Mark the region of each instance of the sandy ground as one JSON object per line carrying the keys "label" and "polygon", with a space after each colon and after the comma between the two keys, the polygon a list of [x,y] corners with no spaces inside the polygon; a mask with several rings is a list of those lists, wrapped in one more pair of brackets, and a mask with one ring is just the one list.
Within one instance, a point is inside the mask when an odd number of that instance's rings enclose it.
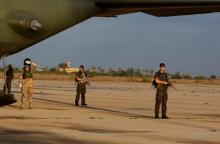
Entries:
{"label": "sandy ground", "polygon": [[18,99],[18,103],[8,106],[0,108],[0,143],[3,144],[90,144],[172,144],[176,143],[185,144],[220,144],[220,86],[204,85],[177,85],[178,90],[169,90],[168,114],[172,118],[168,120],[154,119],[155,90],[151,89],[150,84],[138,83],[124,83],[94,82],[91,87],[88,87],[87,99],[88,107],[86,108],[73,106],[74,97],[76,88],[73,82],[69,81],[34,81],[34,94],[33,98],[34,110],[20,110],[19,108],[21,95],[18,88],[18,84],[15,80],[13,87],[13,91]]}

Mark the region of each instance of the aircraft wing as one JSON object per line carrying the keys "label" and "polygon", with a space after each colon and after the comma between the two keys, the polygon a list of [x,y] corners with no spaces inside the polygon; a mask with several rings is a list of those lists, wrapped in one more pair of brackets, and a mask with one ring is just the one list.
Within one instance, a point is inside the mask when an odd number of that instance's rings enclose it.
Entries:
{"label": "aircraft wing", "polygon": [[220,12],[220,0],[94,0],[97,6],[105,10],[101,13],[96,16],[107,17],[113,17],[119,15],[137,12],[142,12],[156,16],[160,17],[161,15],[162,17],[171,16],[188,15],[197,14],[209,13]]}

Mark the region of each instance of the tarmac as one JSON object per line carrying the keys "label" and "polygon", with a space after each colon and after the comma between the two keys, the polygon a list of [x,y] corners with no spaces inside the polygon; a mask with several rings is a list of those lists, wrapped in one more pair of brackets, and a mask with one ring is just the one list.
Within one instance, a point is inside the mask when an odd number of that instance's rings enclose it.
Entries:
{"label": "tarmac", "polygon": [[78,107],[74,106],[74,102],[76,86],[73,81],[56,81],[34,80],[33,110],[22,110],[19,108],[21,95],[18,82],[15,80],[13,83],[13,90],[17,103],[0,108],[0,143],[3,144],[220,144],[220,85],[204,85],[188,84],[186,85],[176,84],[177,90],[169,89],[168,111],[168,115],[171,119],[166,120],[160,119],[154,119],[155,90],[151,88],[151,84],[127,82],[91,82],[92,86],[88,87],[87,96],[88,107]]}

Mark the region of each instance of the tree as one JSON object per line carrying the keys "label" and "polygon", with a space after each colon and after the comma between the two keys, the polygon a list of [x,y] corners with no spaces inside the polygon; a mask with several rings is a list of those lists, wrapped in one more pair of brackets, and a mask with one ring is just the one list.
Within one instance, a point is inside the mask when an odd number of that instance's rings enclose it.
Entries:
{"label": "tree", "polygon": [[127,76],[127,72],[121,68],[118,68],[118,76]]}
{"label": "tree", "polygon": [[97,69],[100,74],[104,74],[105,72],[105,70],[100,66],[99,65]]}
{"label": "tree", "polygon": [[94,66],[92,66],[91,69],[92,71],[96,71],[96,67]]}
{"label": "tree", "polygon": [[140,77],[138,76],[142,76],[141,70],[139,69],[135,69],[134,71],[134,75]]}
{"label": "tree", "polygon": [[134,76],[134,68],[131,67],[126,70],[128,76]]}
{"label": "tree", "polygon": [[13,67],[14,71],[16,72],[20,72],[20,69],[17,67]]}
{"label": "tree", "polygon": [[210,79],[216,79],[219,78],[215,75],[212,75],[211,74]]}
{"label": "tree", "polygon": [[207,79],[207,77],[200,75],[199,76],[195,76],[195,78],[193,79],[199,80],[203,80]]}
{"label": "tree", "polygon": [[172,79],[182,79],[182,77],[180,73],[180,72],[177,71],[172,77]]}
{"label": "tree", "polygon": [[118,72],[112,68],[111,67],[108,71],[108,74],[112,76],[118,76]]}
{"label": "tree", "polygon": [[149,75],[152,76],[153,76],[155,72],[152,68],[152,70],[149,70]]}
{"label": "tree", "polygon": [[60,68],[64,69],[68,67],[68,64],[66,63],[60,63],[58,66],[58,68]]}
{"label": "tree", "polygon": [[43,68],[42,69],[42,70],[47,72],[48,70],[49,72],[49,68],[47,66]]}
{"label": "tree", "polygon": [[144,70],[143,68],[143,75],[145,76],[149,76],[149,71],[146,67]]}
{"label": "tree", "polygon": [[54,67],[53,67],[48,70],[51,72],[56,72],[58,70]]}
{"label": "tree", "polygon": [[191,75],[184,75],[183,73],[182,78],[185,79],[193,79]]}
{"label": "tree", "polygon": [[112,75],[114,71],[113,68],[109,68],[108,73],[110,75]]}

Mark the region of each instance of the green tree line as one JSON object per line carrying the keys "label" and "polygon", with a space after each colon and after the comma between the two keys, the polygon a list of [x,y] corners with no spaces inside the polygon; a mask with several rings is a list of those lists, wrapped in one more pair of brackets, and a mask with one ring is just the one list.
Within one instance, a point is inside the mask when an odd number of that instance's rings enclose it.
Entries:
{"label": "green tree line", "polygon": [[[130,67],[128,68],[110,68],[107,70],[100,66],[93,66],[85,70],[87,72],[89,76],[103,76],[122,77],[153,77],[156,71],[154,69],[142,68],[144,69]],[[215,74],[208,76],[200,75],[194,76],[187,74],[182,74],[182,73],[178,71],[172,74],[168,74],[171,79],[194,79],[198,80],[215,79],[220,79],[220,76],[215,75]],[[63,68],[63,69],[67,67],[67,64],[65,63],[61,63],[56,66],[52,67],[47,67],[41,68],[39,72],[54,72],[59,73],[59,68]],[[14,66],[14,71],[17,72],[21,71],[21,68],[15,67]],[[0,71],[4,71],[4,68],[0,68]]]}

